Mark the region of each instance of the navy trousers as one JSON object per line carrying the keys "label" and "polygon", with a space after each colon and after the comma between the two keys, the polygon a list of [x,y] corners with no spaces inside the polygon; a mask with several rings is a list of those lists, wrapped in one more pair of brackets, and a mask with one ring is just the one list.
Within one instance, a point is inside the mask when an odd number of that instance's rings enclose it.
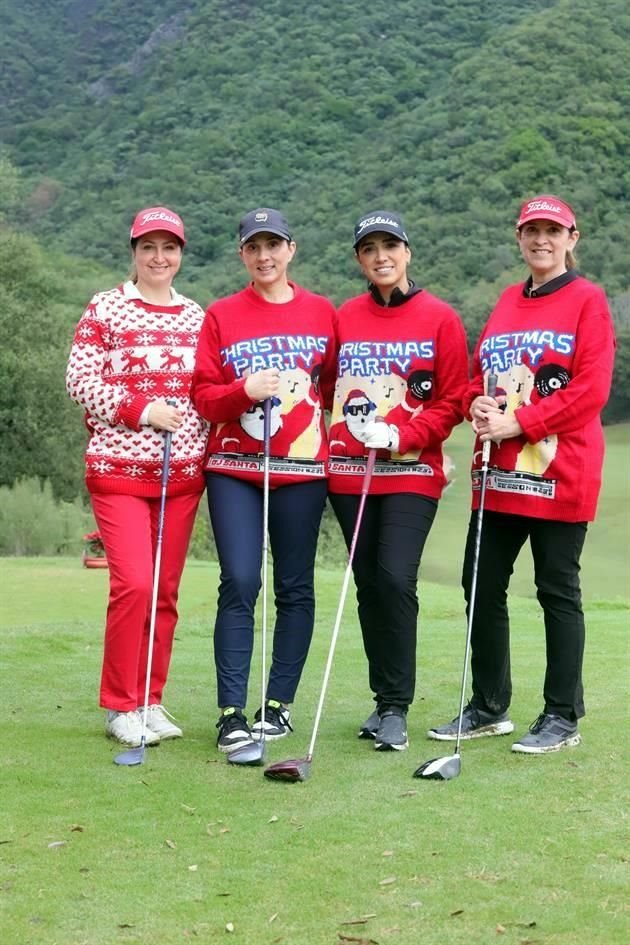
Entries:
{"label": "navy trousers", "polygon": [[[261,585],[263,497],[262,488],[226,475],[210,473],[206,476],[208,504],[221,570],[214,638],[218,706],[246,707],[249,674],[254,640],[254,612]],[[314,566],[319,529],[326,496],[326,481],[315,480],[269,490],[269,541],[273,562],[273,584],[276,614],[273,636],[273,650],[266,697],[286,704],[293,701],[311,642],[315,612],[314,585]]]}
{"label": "navy trousers", "polygon": [[[483,518],[475,609],[472,626],[472,673],[473,705],[494,713],[504,713],[510,705],[512,690],[510,658],[510,631],[507,597],[509,582],[518,555],[525,541],[529,538],[534,564],[534,575],[538,600],[543,610],[546,641],[546,671],[544,683],[544,711],[574,721],[584,715],[582,672],[585,632],[579,576],[581,555],[587,531],[587,523],[568,523],[486,511]],[[473,511],[470,521],[465,553],[462,582],[468,606],[471,586],[477,516]]]}
{"label": "navy trousers", "polygon": [[[407,493],[368,496],[353,561],[353,573],[357,591],[358,613],[369,670],[369,685],[379,706],[397,706],[406,710],[413,700],[415,693],[417,625],[419,607],[417,592],[418,571],[423,550],[437,510],[437,500]],[[354,529],[360,496],[332,494],[330,500],[349,548]]]}

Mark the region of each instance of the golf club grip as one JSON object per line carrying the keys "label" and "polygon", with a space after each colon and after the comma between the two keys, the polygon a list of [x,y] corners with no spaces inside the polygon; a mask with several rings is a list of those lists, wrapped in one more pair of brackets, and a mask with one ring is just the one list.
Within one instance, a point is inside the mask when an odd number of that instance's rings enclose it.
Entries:
{"label": "golf club grip", "polygon": [[[162,490],[166,489],[168,478],[170,462],[170,457],[172,438],[172,432],[168,431],[165,431],[164,441],[163,456],[161,483]],[[177,401],[172,398],[167,398],[166,403],[170,406],[177,407]]]}
{"label": "golf club grip", "polygon": [[361,495],[368,495],[370,484],[374,469],[376,458],[376,449],[370,449],[368,453],[368,457],[361,490]]}
{"label": "golf club grip", "polygon": [[271,398],[266,398],[263,403],[264,419],[263,434],[264,432],[264,453],[268,458],[270,451],[270,440],[271,434],[270,430],[271,426]]}
{"label": "golf club grip", "polygon": [[[498,380],[498,376],[494,373],[490,372],[487,379],[487,396],[495,398]],[[482,464],[487,466],[489,461],[492,444],[492,440],[487,440],[483,443],[482,452]]]}
{"label": "golf club grip", "polygon": [[169,431],[165,431],[164,439],[161,484],[162,490],[166,491],[169,473],[172,438],[172,433]]}

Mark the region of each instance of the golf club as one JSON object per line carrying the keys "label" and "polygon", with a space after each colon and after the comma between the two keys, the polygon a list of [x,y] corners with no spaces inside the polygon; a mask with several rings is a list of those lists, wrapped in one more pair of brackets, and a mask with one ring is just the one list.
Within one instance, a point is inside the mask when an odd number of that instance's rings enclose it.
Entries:
{"label": "golf club", "polygon": [[131,766],[143,764],[146,745],[146,723],[148,712],[148,706],[157,609],[158,589],[160,572],[167,485],[169,473],[172,433],[165,430],[164,439],[161,482],[161,491],[153,581],[146,674],[144,705],[140,746],[118,754],[113,760],[118,765]]}
{"label": "golf club", "polygon": [[[472,628],[474,613],[484,505],[489,461],[492,441],[487,439],[483,444],[479,503],[477,516],[476,531],[466,637],[464,663],[462,676],[458,722],[455,750],[452,755],[432,759],[421,764],[414,773],[414,777],[432,780],[448,781],[455,778],[461,773],[461,757],[460,746],[468,667],[471,647]],[[487,393],[488,397],[495,397],[498,378],[494,373],[488,374]]]}
{"label": "golf club", "polygon": [[301,759],[293,759],[277,762],[267,767],[264,772],[265,777],[274,780],[293,782],[306,780],[310,772],[315,744],[331,669],[350,579],[352,572],[352,566],[366,500],[375,464],[376,449],[369,449],[362,487],[360,500],[339,602],[325,669],[310,743],[306,757]]}
{"label": "golf club", "polygon": [[261,733],[260,737],[227,753],[227,763],[235,765],[261,766],[264,762],[265,752],[265,719],[267,608],[268,568],[268,532],[269,510],[269,481],[271,410],[271,401],[268,397],[264,402],[263,437],[263,500],[262,565],[262,618],[261,641]]}

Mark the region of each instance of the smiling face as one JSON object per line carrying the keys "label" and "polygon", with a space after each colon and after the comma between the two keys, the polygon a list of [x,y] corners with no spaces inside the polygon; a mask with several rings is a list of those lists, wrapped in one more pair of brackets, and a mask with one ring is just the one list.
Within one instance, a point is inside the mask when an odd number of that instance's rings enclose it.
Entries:
{"label": "smiling face", "polygon": [[517,239],[522,256],[529,268],[535,285],[542,285],[567,271],[566,253],[573,250],[579,238],[579,231],[566,228],[555,221],[542,219],[527,222],[516,232]]}
{"label": "smiling face", "polygon": [[274,234],[262,232],[253,236],[243,244],[238,252],[256,288],[263,291],[287,284],[287,267],[294,256],[296,248],[295,242],[286,240]]}
{"label": "smiling face", "polygon": [[180,241],[170,233],[166,231],[156,230],[139,237],[133,250],[133,254],[137,275],[136,283],[141,293],[145,290],[154,291],[169,289],[174,278],[181,266],[182,258],[182,247]]}
{"label": "smiling face", "polygon": [[370,282],[378,288],[384,298],[388,300],[394,288],[398,288],[404,293],[408,292],[409,285],[407,277],[407,268],[411,258],[411,253],[407,243],[389,234],[376,232],[368,235],[359,243],[356,249],[357,260],[363,273]]}

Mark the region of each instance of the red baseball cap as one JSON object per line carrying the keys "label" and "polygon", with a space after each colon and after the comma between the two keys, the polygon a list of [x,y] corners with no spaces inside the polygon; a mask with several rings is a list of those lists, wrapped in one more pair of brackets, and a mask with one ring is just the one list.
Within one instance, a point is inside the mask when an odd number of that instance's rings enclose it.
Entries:
{"label": "red baseball cap", "polygon": [[517,229],[529,221],[542,219],[556,222],[570,229],[576,226],[575,214],[569,204],[554,195],[543,194],[526,201],[521,208],[517,224]]}
{"label": "red baseball cap", "polygon": [[130,233],[130,239],[135,239],[152,231],[161,230],[172,233],[185,245],[185,235],[183,223],[179,215],[165,207],[158,206],[144,209],[137,214],[133,222]]}

